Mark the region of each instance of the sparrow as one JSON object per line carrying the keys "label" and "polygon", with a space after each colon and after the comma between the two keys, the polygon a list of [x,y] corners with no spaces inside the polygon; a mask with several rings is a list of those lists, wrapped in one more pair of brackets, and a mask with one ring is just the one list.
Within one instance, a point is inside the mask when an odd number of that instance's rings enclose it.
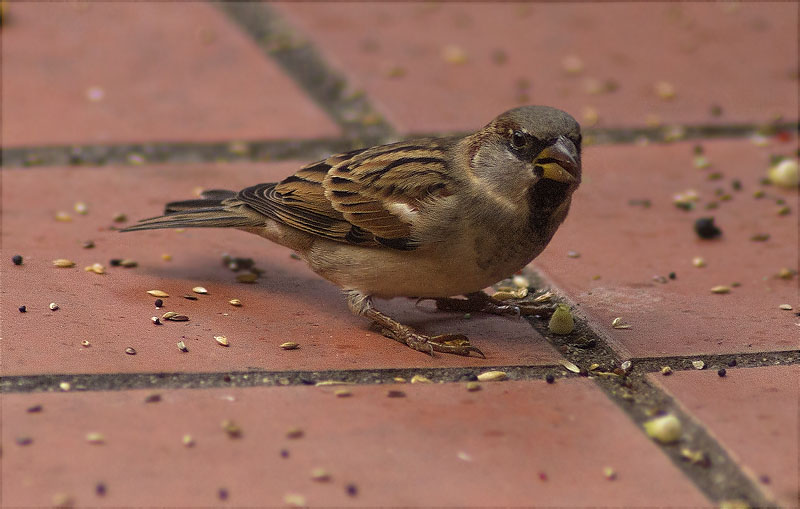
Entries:
{"label": "sparrow", "polygon": [[168,203],[162,216],[149,218],[121,231],[126,232],[153,229],[199,227],[230,227],[254,233],[295,251],[318,274],[343,289],[350,311],[374,322],[386,336],[421,352],[484,355],[462,334],[423,335],[377,310],[372,298],[410,297],[435,300],[440,309],[479,310],[503,314],[515,310],[481,291],[520,270],[543,251],[569,212],[572,195],[581,181],[581,133],[579,124],[567,113],[548,106],[523,106],[504,112],[475,133],[459,137],[422,138],[354,150],[308,164],[280,182],[257,184],[239,191],[208,190],[197,199]]}

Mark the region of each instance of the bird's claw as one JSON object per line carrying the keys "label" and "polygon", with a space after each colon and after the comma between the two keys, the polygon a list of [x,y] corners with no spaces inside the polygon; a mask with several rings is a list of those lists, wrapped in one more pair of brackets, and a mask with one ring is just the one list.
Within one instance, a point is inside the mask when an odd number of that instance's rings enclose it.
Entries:
{"label": "bird's claw", "polygon": [[482,351],[478,348],[472,345],[467,337],[461,334],[445,334],[433,336],[429,336],[409,331],[400,331],[399,334],[394,331],[387,329],[382,330],[383,335],[402,343],[415,350],[434,356],[434,352],[454,354],[464,356],[470,356],[472,352],[484,358],[486,358]]}

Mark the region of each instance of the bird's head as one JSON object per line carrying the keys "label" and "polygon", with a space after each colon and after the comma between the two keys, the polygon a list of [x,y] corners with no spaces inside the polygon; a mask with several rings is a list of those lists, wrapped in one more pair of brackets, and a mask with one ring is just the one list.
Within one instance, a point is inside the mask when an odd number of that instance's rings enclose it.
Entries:
{"label": "bird's head", "polygon": [[496,118],[489,124],[470,138],[470,165],[474,175],[483,180],[492,191],[512,199],[529,199],[532,208],[551,209],[568,200],[581,181],[581,137],[580,126],[574,118],[561,110],[544,106],[524,106],[507,111]]}

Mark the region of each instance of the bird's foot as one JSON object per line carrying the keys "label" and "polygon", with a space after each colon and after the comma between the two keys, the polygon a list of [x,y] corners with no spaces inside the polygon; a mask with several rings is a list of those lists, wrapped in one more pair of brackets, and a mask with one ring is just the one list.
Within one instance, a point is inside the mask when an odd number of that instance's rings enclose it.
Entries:
{"label": "bird's foot", "polygon": [[464,356],[470,356],[472,352],[484,358],[486,358],[482,351],[478,348],[472,345],[467,337],[461,334],[446,334],[431,336],[420,334],[405,326],[402,326],[394,330],[384,328],[382,331],[383,335],[406,345],[415,350],[434,356],[434,352],[446,353]]}
{"label": "bird's foot", "polygon": [[466,298],[435,298],[437,309],[445,311],[464,312],[480,312],[504,316],[512,316],[519,317],[523,314],[532,309],[527,303],[510,303],[496,299],[482,291],[468,294],[467,293]]}

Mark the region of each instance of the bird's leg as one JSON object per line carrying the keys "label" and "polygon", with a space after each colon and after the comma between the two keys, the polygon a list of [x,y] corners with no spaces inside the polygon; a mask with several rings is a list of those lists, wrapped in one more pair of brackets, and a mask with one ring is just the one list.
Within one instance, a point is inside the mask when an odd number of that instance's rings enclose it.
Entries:
{"label": "bird's leg", "polygon": [[437,309],[445,311],[464,312],[481,312],[505,316],[510,315],[518,317],[524,314],[526,315],[533,314],[548,315],[552,314],[551,306],[526,302],[510,303],[496,299],[482,291],[470,293],[465,295],[466,299],[454,298],[435,298]]}
{"label": "bird's leg", "polygon": [[375,309],[370,296],[354,291],[347,291],[347,305],[354,314],[367,317],[380,327],[384,335],[417,350],[431,355],[435,352],[448,353],[465,356],[469,356],[473,352],[485,358],[484,354],[476,347],[471,345],[467,337],[460,334],[448,334],[429,336],[418,333],[411,328],[403,325]]}

